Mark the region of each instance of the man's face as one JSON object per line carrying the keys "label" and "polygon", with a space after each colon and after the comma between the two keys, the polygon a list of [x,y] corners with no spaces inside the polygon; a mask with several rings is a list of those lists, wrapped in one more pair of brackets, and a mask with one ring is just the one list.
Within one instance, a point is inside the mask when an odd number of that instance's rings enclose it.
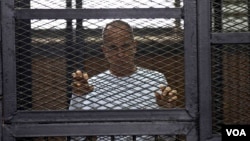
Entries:
{"label": "man's face", "polygon": [[113,65],[122,66],[126,67],[126,66],[130,65],[134,65],[134,56],[136,52],[136,44],[130,32],[128,32],[126,27],[124,26],[117,27],[109,26],[105,32],[103,48],[104,53],[109,63]]}

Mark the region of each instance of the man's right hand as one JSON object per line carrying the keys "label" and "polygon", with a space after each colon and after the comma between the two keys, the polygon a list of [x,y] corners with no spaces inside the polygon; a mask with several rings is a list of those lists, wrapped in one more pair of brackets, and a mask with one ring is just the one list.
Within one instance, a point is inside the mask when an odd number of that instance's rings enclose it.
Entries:
{"label": "man's right hand", "polygon": [[84,73],[80,70],[76,70],[76,72],[73,72],[72,75],[73,79],[72,86],[73,95],[74,94],[78,96],[86,95],[87,94],[93,91],[93,86],[89,85],[88,82],[88,74],[86,73]]}
{"label": "man's right hand", "polygon": [[160,88],[160,90],[155,92],[156,100],[157,103],[160,107],[165,108],[175,108],[176,106],[176,102],[178,98],[177,95],[177,90],[173,90],[171,87],[163,85],[159,86]]}

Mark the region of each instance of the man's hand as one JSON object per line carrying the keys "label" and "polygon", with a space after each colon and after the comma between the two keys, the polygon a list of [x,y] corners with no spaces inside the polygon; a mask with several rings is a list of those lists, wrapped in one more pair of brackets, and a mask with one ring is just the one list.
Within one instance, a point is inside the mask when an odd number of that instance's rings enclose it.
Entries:
{"label": "man's hand", "polygon": [[155,93],[156,101],[159,106],[165,108],[172,108],[176,107],[176,101],[178,97],[176,96],[177,94],[177,90],[172,90],[171,87],[162,85],[160,85],[160,90],[156,92]]}
{"label": "man's hand", "polygon": [[73,80],[72,85],[73,94],[77,95],[78,96],[86,95],[87,94],[92,91],[93,91],[93,86],[89,85],[88,82],[88,74],[86,73],[84,73],[80,70],[76,70],[76,72],[72,73]]}

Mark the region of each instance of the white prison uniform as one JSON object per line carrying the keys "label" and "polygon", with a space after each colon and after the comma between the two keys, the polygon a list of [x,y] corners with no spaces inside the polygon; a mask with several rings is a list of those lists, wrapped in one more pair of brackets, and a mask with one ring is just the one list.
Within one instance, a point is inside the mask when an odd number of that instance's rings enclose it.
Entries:
{"label": "white prison uniform", "polygon": [[167,85],[167,82],[163,74],[158,72],[139,67],[137,67],[137,71],[131,75],[127,77],[119,77],[115,76],[108,70],[89,79],[89,84],[94,86],[94,90],[88,94],[83,96],[77,96],[73,94],[71,99],[70,104],[69,110],[102,110],[113,109],[111,110],[118,109],[154,109],[159,108],[156,102],[154,92],[160,89],[158,85],[163,84]]}
{"label": "white prison uniform", "polygon": [[[157,105],[155,97],[155,91],[159,90],[159,85],[161,84],[168,85],[164,75],[156,71],[145,69],[138,66],[136,72],[131,75],[127,77],[118,77],[110,73],[110,71],[108,70],[91,78],[88,80],[89,84],[94,86],[94,90],[88,94],[83,96],[77,96],[73,94],[71,99],[70,104],[69,110],[104,110],[111,109],[109,110],[122,109],[157,109],[161,108]],[[119,136],[115,136],[115,141],[132,141],[132,136],[125,136],[123,139]],[[84,140],[84,137],[72,137],[72,141],[80,141]],[[135,141],[144,141],[143,137],[137,137]],[[167,138],[166,141],[172,141],[174,138]],[[98,137],[98,141],[102,141],[101,137]]]}

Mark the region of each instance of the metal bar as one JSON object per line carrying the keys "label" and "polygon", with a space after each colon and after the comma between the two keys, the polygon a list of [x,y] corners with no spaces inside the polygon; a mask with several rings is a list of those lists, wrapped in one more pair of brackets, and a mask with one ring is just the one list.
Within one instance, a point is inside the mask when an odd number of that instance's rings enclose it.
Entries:
{"label": "metal bar", "polygon": [[3,98],[4,113],[4,118],[10,117],[16,110],[17,106],[16,105],[16,68],[15,39],[15,22],[13,16],[14,18],[14,0],[2,0],[1,6],[2,12],[2,45],[3,59],[2,57],[3,65],[2,63],[3,71],[3,93],[4,97]]}
{"label": "metal bar", "polygon": [[[0,120],[0,125],[2,125],[3,125],[2,120],[3,122],[2,116],[3,114],[2,109],[3,111],[2,103],[3,97],[2,99],[3,94],[2,85],[3,87],[2,74],[2,35],[1,37],[2,33],[2,28],[1,24],[0,25],[0,117],[1,115]],[[2,140],[2,135],[3,131],[2,130],[2,126],[0,128],[0,140]],[[0,23],[1,23],[2,20],[2,13],[0,9]],[[1,0],[0,1],[0,8],[2,3],[1,2]]]}
{"label": "metal bar", "polygon": [[113,136],[111,136],[111,141],[115,141],[115,137]]}
{"label": "metal bar", "polygon": [[[2,110],[3,109],[2,104],[2,96],[0,96],[0,125],[3,125],[3,121],[2,116],[3,115]],[[3,133],[2,126],[0,128],[0,139],[1,141],[3,136],[2,133]],[[1,84],[1,86],[2,86],[2,85]]]}
{"label": "metal bar", "polygon": [[[1,24],[0,24],[0,47],[2,48],[2,44],[1,41],[2,41],[2,27]],[[0,8],[0,23],[1,23],[2,20],[2,13]],[[0,0],[0,7],[1,7],[1,0]],[[1,54],[0,55],[1,58],[2,58]],[[1,51],[1,50],[0,50]],[[0,52],[1,53],[1,52]],[[1,60],[0,61],[1,61]]]}
{"label": "metal bar", "polygon": [[212,135],[212,115],[211,110],[212,112],[211,105],[211,54],[210,33],[210,29],[211,23],[210,19],[211,15],[210,11],[211,9],[210,4],[210,0],[199,0],[198,3],[198,10],[197,12],[199,13],[198,18],[198,53],[199,77],[199,113],[200,117],[199,122],[199,133],[200,137],[199,140],[203,141],[205,140]]}
{"label": "metal bar", "polygon": [[248,31],[250,31],[250,0],[247,1],[248,5]]}
{"label": "metal bar", "polygon": [[181,110],[175,109],[177,110],[150,110],[146,111],[140,110],[114,110],[92,111],[42,111],[22,112],[18,112],[11,118],[11,122],[16,123],[50,123],[52,118],[54,122],[85,122],[106,121],[193,121],[193,118],[189,116],[189,115],[186,110]]}
{"label": "metal bar", "polygon": [[11,131],[7,128],[2,128],[3,132],[2,131],[3,138],[2,136],[1,141],[16,141],[16,140]]}
{"label": "metal bar", "polygon": [[[84,58],[86,51],[86,47],[84,43],[84,35],[86,35],[82,33],[84,33],[83,23],[83,19],[81,18],[77,19],[76,20],[76,25],[75,38],[76,36],[74,47],[74,56],[78,56],[73,59],[76,64],[76,69],[84,70],[84,66],[82,62],[83,62],[85,57]],[[77,10],[78,9],[82,9],[82,4],[83,4],[82,0],[75,0]]]}
{"label": "metal bar", "polygon": [[231,44],[236,43],[234,44],[238,43],[242,44],[246,43],[250,43],[250,33],[248,32],[238,32],[236,33],[212,33],[211,43],[216,44],[222,44],[233,43]]}
{"label": "metal bar", "polygon": [[186,104],[186,108],[191,116],[193,117],[197,117],[198,109],[198,84],[197,75],[198,71],[197,60],[197,34],[196,29],[197,25],[196,14],[196,1],[194,0],[187,0],[183,2],[185,6],[184,9],[184,31],[185,29],[184,36],[184,40],[185,70],[185,92]]}
{"label": "metal bar", "polygon": [[[67,92],[68,102],[67,100],[68,106],[70,102],[70,98],[72,93],[71,81],[72,77],[72,73],[75,69],[72,66],[72,64],[74,64],[73,60],[70,58],[73,58],[71,51],[72,53],[73,49],[72,50],[73,42],[73,30],[72,19],[67,19],[66,22],[66,34],[62,35],[65,37],[65,44],[66,46],[64,50],[67,53],[62,53],[62,55],[65,55],[66,61],[66,69],[67,75],[66,73],[67,81],[66,79],[67,87]],[[72,1],[70,0],[66,0],[66,6],[68,9],[72,8]],[[52,52],[53,54],[53,51],[49,51]],[[67,108],[68,110],[68,107]]]}
{"label": "metal bar", "polygon": [[198,141],[199,140],[198,136],[198,132],[196,128],[197,128],[198,125],[196,126],[190,130],[188,134],[186,136],[186,141]]}
{"label": "metal bar", "polygon": [[136,136],[134,134],[132,137],[133,141],[136,141]]}
{"label": "metal bar", "polygon": [[8,125],[4,126],[5,130],[11,130],[14,137],[27,137],[50,136],[81,136],[108,135],[106,136],[113,135],[164,135],[169,134],[176,135],[183,134],[188,134],[190,130],[194,127],[194,123],[190,122],[133,122],[108,122],[102,123],[76,123],[54,124],[20,124]]}
{"label": "metal bar", "polygon": [[182,12],[181,8],[150,8],[152,9],[144,8],[140,8],[138,9],[133,8],[129,9],[16,9],[16,11],[15,15],[17,19],[95,19],[112,18],[110,19],[119,18],[181,18],[182,16]]}
{"label": "metal bar", "polygon": [[207,141],[221,141],[222,139],[221,135],[213,135],[212,137],[206,140]]}
{"label": "metal bar", "polygon": [[[2,66],[2,24],[0,24],[0,92],[1,100],[2,102],[3,88],[2,90],[3,83],[2,76],[3,78],[2,72],[3,74],[2,69],[3,69]],[[0,23],[2,23],[2,13],[0,9]],[[1,6],[1,0],[0,1],[0,8]]]}

